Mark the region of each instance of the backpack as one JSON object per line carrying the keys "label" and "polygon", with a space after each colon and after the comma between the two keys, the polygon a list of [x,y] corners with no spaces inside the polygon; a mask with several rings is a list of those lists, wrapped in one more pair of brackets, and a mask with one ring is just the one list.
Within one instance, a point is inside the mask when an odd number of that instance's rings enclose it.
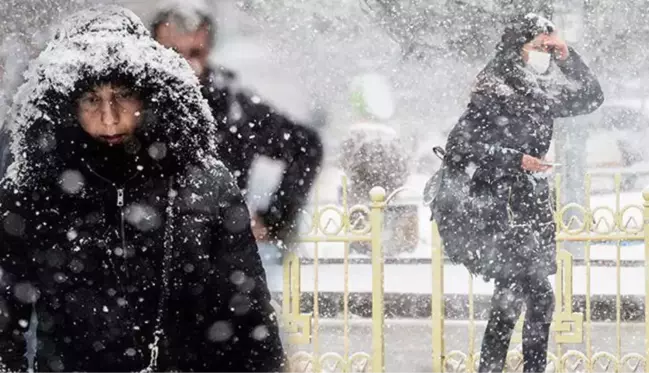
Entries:
{"label": "backpack", "polygon": [[444,160],[446,153],[444,149],[438,146],[433,147],[433,153],[442,161],[442,165],[440,167],[425,184],[423,192],[423,201],[424,205],[429,207],[431,211],[431,215],[430,220],[433,221],[435,216],[434,203],[439,193],[442,182],[443,182],[445,170],[446,168]]}
{"label": "backpack", "polygon": [[470,222],[470,211],[474,210],[473,204],[474,200],[470,193],[471,177],[465,172],[451,170],[445,160],[446,152],[442,147],[435,147],[432,152],[442,160],[442,165],[427,182],[424,188],[423,195],[424,204],[430,208],[431,214],[430,221],[436,221],[442,242],[445,256],[453,263],[464,265],[471,273],[476,274],[483,272],[482,268],[484,252],[484,246],[473,243],[472,236],[474,227]]}

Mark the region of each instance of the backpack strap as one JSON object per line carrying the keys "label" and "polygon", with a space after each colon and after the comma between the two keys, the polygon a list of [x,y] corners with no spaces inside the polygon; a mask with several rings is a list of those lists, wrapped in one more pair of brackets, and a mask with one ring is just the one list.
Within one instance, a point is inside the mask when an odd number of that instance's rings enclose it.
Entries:
{"label": "backpack strap", "polygon": [[432,148],[433,153],[441,160],[443,161],[446,154],[446,152],[443,148],[439,146],[436,146]]}

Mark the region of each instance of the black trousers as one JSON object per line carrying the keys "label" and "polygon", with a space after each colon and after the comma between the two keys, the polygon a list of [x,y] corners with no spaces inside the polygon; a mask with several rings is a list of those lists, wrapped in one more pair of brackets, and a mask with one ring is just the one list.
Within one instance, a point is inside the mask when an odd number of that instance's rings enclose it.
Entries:
{"label": "black trousers", "polygon": [[554,294],[548,277],[540,277],[534,274],[529,274],[510,279],[496,279],[489,320],[482,343],[479,368],[479,372],[503,372],[506,358],[515,324],[520,316],[523,304],[527,305],[522,336],[522,341],[524,364],[524,372],[544,372],[547,364],[547,350],[549,339],[549,332],[554,306]]}

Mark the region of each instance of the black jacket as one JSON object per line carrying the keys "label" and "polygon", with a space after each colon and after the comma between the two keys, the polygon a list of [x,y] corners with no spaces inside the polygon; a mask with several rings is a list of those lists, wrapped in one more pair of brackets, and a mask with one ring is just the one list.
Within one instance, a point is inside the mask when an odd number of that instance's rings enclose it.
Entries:
{"label": "black jacket", "polygon": [[447,150],[454,154],[451,160],[454,164],[465,164],[472,161],[476,166],[490,168],[498,171],[520,171],[522,154],[527,154],[536,157],[542,157],[547,154],[553,134],[554,118],[576,116],[591,113],[603,103],[603,93],[597,80],[574,49],[570,48],[570,54],[568,60],[555,62],[551,70],[556,74],[567,78],[565,85],[558,82],[556,87],[534,86],[528,79],[534,79],[519,65],[499,64],[499,56],[481,73],[467,109],[449,135]]}
{"label": "black jacket", "polygon": [[[250,215],[232,175],[214,156],[214,122],[187,63],[152,40],[138,18],[128,10],[109,7],[80,12],[67,19],[64,39],[55,39],[30,68],[26,82],[19,92],[12,128],[17,150],[17,171],[0,186],[0,218],[5,229],[0,230],[2,281],[2,317],[0,321],[0,357],[10,370],[26,369],[24,331],[28,329],[32,304],[37,308],[39,348],[36,359],[38,371],[140,371],[155,361],[153,368],[162,371],[280,371],[285,359],[262,265],[250,227]],[[71,114],[73,97],[94,82],[113,81],[132,82],[145,96],[145,108],[135,141],[119,148],[99,144],[84,133]],[[154,359],[148,345],[157,345],[158,357]]]}
{"label": "black jacket", "polygon": [[256,211],[269,229],[273,238],[285,241],[291,238],[295,232],[295,224],[299,211],[306,202],[323,160],[323,146],[318,132],[314,129],[298,123],[281,114],[265,103],[257,96],[248,94],[234,87],[235,74],[221,67],[209,72],[203,82],[203,93],[209,103],[218,125],[219,156],[235,176],[239,187],[244,190],[248,188],[249,171],[255,159],[260,155],[283,161],[286,167],[279,187],[272,196],[267,211]]}
{"label": "black jacket", "polygon": [[603,94],[598,81],[575,51],[571,49],[568,60],[553,62],[548,76],[539,78],[524,68],[518,48],[515,52],[502,49],[480,74],[467,109],[451,132],[447,143],[444,170],[445,174],[434,211],[447,252],[451,258],[466,265],[473,272],[488,278],[514,276],[536,271],[544,274],[555,273],[555,229],[549,183],[547,179],[522,171],[522,158],[524,154],[544,159],[552,140],[554,119],[591,113],[603,103]]}

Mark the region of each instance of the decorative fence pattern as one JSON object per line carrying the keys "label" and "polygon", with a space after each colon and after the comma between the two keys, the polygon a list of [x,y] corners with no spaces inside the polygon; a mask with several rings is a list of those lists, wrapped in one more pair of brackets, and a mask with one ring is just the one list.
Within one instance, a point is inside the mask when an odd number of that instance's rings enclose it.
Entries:
{"label": "decorative fence pattern", "polygon": [[[384,268],[385,214],[398,191],[389,196],[379,186],[372,190],[368,206],[346,206],[346,189],[344,180],[341,205],[318,206],[318,190],[314,209],[307,218],[300,242],[313,246],[312,276],[308,279],[302,278],[301,259],[294,253],[287,255],[284,262],[284,281],[282,293],[283,325],[287,332],[292,371],[378,372],[385,371],[385,309]],[[643,296],[644,304],[649,300],[649,261],[645,260],[649,254],[649,189],[643,193],[643,205],[622,203],[626,196],[621,191],[621,176],[615,176],[615,200],[613,205],[594,206],[591,200],[590,176],[586,177],[586,196],[584,205],[569,204],[564,206],[557,202],[556,207],[558,272],[555,278],[556,305],[552,327],[552,345],[549,352],[548,372],[581,372],[602,371],[606,372],[649,371],[646,361],[649,354],[649,328],[645,322],[632,322],[630,327],[644,328],[644,340],[630,348],[622,347],[624,339],[622,305],[625,296],[622,292],[623,253],[629,243],[644,244],[644,255],[633,265],[644,268],[644,278],[633,278]],[[466,323],[469,342],[465,350],[446,351],[445,346],[445,326],[444,257],[440,241],[433,224],[431,242],[430,271],[433,287],[430,297],[431,365],[433,372],[476,372],[479,358],[474,304],[473,279],[468,283],[468,319]],[[342,261],[344,284],[342,295],[342,314],[336,315],[335,322],[342,326],[343,346],[327,344],[324,348],[319,334],[321,325],[333,322],[321,316],[319,306],[319,289],[321,285],[319,251],[320,245],[333,242],[340,243],[344,249]],[[349,303],[350,249],[353,245],[367,246],[371,253],[372,278],[371,283],[371,310],[371,347],[359,353],[350,338],[351,315]],[[615,250],[614,259],[609,260],[615,267],[614,278],[604,279],[615,283],[615,319],[605,321],[614,326],[615,332],[608,332],[607,350],[593,349],[593,334],[594,326],[591,287],[593,272],[593,250]],[[522,353],[516,349],[522,328],[522,317],[517,326],[507,364],[507,371],[522,371]],[[584,302],[576,309],[573,293],[575,286],[575,247],[582,262],[579,281],[585,281]],[[312,312],[303,313],[301,305],[305,300],[301,288],[305,281],[313,281]],[[559,177],[556,181],[556,201],[560,201]],[[644,307],[644,320],[649,319],[649,308]]]}

